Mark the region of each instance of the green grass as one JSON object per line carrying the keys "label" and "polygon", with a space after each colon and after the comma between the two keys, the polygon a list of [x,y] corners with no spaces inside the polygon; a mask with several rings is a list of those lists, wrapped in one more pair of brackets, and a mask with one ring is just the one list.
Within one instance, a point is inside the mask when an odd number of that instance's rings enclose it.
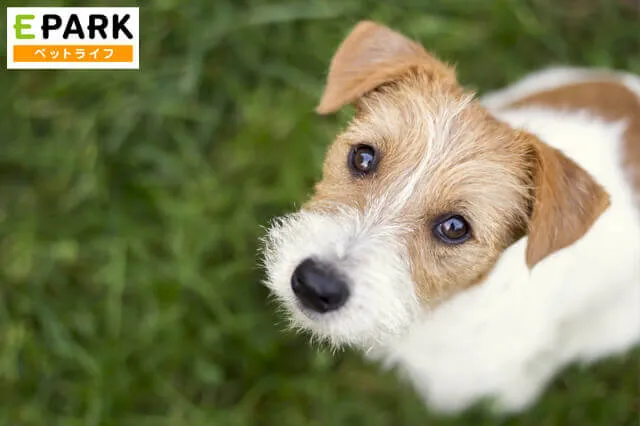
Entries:
{"label": "green grass", "polygon": [[[142,71],[12,71],[0,70],[0,424],[7,425],[353,426],[425,425],[438,426],[630,426],[639,424],[638,352],[585,370],[575,367],[559,378],[536,406],[520,416],[498,419],[478,409],[450,419],[426,411],[408,386],[349,352],[333,356],[324,348],[310,348],[305,337],[286,332],[262,285],[256,259],[257,241],[269,218],[290,210],[305,199],[319,173],[324,149],[349,115],[346,111],[331,119],[313,115],[330,57],[347,30],[361,18],[376,19],[403,31],[458,66],[461,81],[482,91],[501,86],[530,70],[553,63],[614,67],[640,73],[640,14],[620,1],[408,0],[377,2],[366,0],[289,1],[246,0],[142,0]],[[9,1],[9,5],[74,3]]]}

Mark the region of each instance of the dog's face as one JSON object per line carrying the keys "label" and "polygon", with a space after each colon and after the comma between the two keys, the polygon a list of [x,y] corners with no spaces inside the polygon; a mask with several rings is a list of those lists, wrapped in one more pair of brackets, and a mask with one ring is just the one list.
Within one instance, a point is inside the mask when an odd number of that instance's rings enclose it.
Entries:
{"label": "dog's face", "polygon": [[382,26],[367,22],[359,24],[341,45],[332,63],[325,93],[317,111],[331,113],[348,103],[356,103],[357,113],[344,132],[338,136],[325,157],[322,180],[316,185],[315,193],[299,212],[277,220],[266,238],[265,259],[269,286],[290,313],[293,323],[337,344],[353,344],[366,347],[385,343],[389,339],[402,334],[421,312],[486,279],[503,250],[528,233],[527,263],[531,267],[550,254],[569,245],[582,236],[608,204],[607,194],[577,165],[530,134],[510,128],[493,117],[457,84],[454,72],[415,43]]}

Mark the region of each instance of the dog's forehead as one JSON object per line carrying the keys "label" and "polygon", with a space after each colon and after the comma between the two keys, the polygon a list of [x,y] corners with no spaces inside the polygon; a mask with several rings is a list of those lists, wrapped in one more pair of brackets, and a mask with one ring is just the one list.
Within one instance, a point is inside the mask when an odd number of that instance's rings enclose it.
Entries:
{"label": "dog's forehead", "polygon": [[378,180],[420,173],[426,178],[440,175],[444,179],[455,177],[453,172],[461,172],[465,175],[494,173],[498,175],[509,171],[515,153],[519,153],[522,149],[514,139],[511,129],[496,120],[478,105],[471,94],[452,93],[437,87],[420,90],[406,87],[399,89],[377,93],[363,100],[358,113],[347,128],[336,140],[332,148],[333,154],[327,156],[327,162],[332,163],[337,160],[343,166],[345,153],[355,144],[367,144],[376,148],[382,160],[377,175]]}
{"label": "dog's forehead", "polygon": [[[515,138],[511,129],[495,120],[468,95],[436,87],[417,88],[413,86],[402,86],[372,94],[362,101],[357,114],[344,132],[338,137],[327,153],[322,181],[318,184],[316,198],[355,205],[363,209],[372,203],[387,202],[401,207],[402,214],[414,213],[419,217],[460,209],[483,222],[499,222],[512,211],[518,210],[523,194],[524,168],[521,163],[523,147]],[[361,179],[356,178],[350,173],[347,160],[352,147],[359,144],[368,144],[376,148],[381,159],[375,174]],[[490,223],[485,228],[489,233],[493,227]]]}
{"label": "dog's forehead", "polygon": [[383,150],[385,155],[413,158],[417,160],[418,153],[430,157],[431,163],[456,162],[474,157],[483,157],[489,161],[491,154],[509,147],[505,140],[512,136],[510,129],[496,120],[473,98],[473,94],[445,86],[414,83],[395,86],[373,93],[361,100],[357,114],[340,139],[352,142],[370,143]]}

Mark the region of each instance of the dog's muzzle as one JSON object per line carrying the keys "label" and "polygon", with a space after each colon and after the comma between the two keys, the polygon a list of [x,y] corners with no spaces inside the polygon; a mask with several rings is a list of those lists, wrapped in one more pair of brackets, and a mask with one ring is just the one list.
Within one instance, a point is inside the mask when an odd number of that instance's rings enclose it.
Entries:
{"label": "dog's muzzle", "polygon": [[319,313],[324,313],[336,310],[343,306],[349,297],[350,293],[346,281],[334,270],[330,266],[309,258],[301,262],[294,271],[291,278],[291,287],[295,295],[301,304],[306,308]]}

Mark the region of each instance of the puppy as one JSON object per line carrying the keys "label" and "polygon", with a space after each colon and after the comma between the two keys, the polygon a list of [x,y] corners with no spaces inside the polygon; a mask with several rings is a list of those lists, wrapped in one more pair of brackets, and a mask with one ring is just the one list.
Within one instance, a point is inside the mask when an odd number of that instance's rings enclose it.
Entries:
{"label": "puppy", "polygon": [[325,90],[316,112],[331,114],[348,104],[355,105],[355,116],[327,151],[322,177],[309,201],[298,212],[276,220],[265,238],[266,284],[289,313],[292,325],[336,346],[354,346],[406,375],[428,404],[442,411],[457,411],[488,397],[497,409],[515,411],[528,407],[560,369],[572,362],[587,362],[628,350],[640,340],[640,79],[628,74],[572,68],[557,68],[535,73],[512,86],[479,99],[458,84],[454,70],[414,42],[379,24],[361,21],[345,39],[332,60]]}

